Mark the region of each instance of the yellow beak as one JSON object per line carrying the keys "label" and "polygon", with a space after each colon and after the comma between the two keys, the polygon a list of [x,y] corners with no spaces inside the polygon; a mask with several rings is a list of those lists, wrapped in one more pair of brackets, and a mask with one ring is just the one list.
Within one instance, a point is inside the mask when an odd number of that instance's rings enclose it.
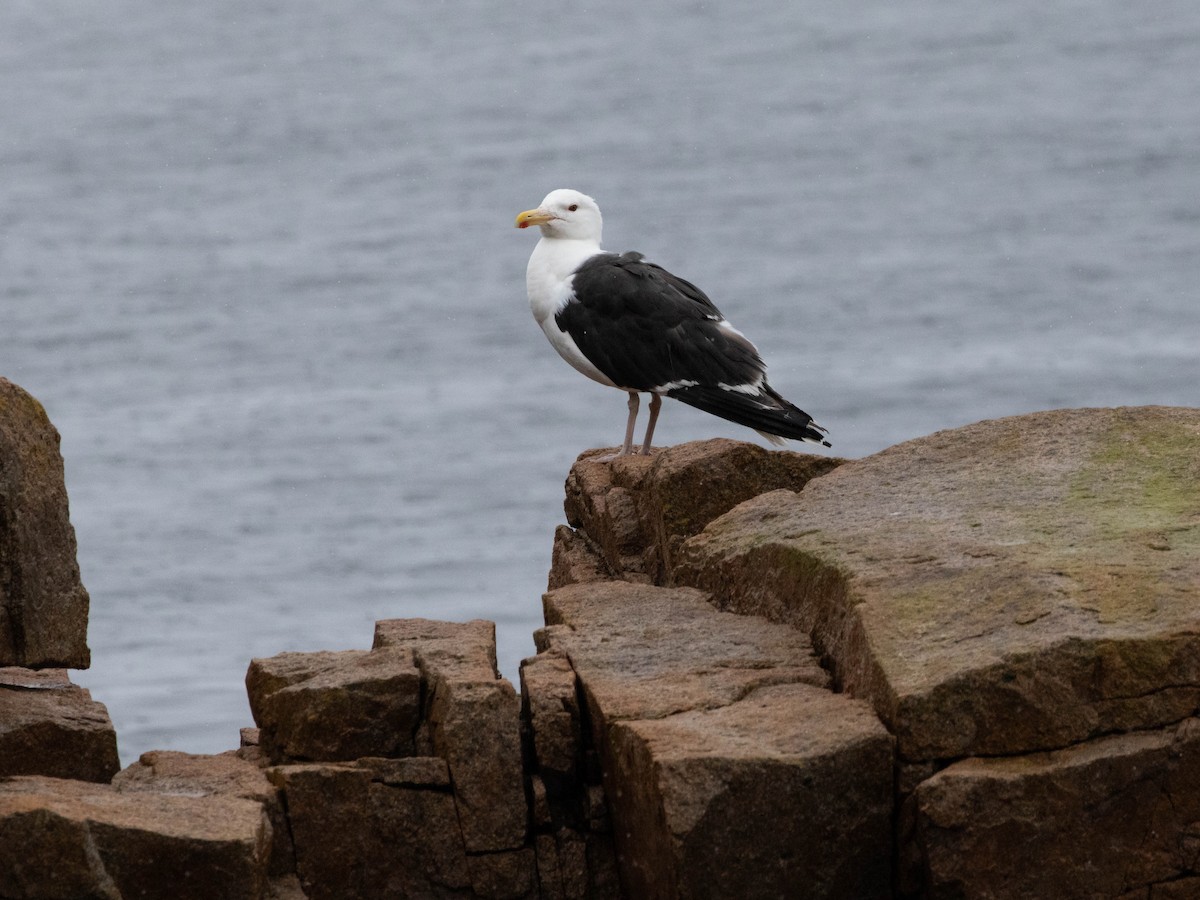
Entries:
{"label": "yellow beak", "polygon": [[546,210],[539,208],[524,211],[518,214],[515,223],[515,227],[520,228],[526,228],[532,225],[542,225],[552,220],[556,217]]}

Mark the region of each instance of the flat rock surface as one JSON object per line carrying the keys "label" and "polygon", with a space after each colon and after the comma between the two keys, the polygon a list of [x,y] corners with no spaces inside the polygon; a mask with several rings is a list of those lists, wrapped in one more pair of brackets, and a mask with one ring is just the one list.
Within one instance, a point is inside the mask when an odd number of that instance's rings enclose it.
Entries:
{"label": "flat rock surface", "polygon": [[171,794],[181,796],[231,796],[255,800],[262,803],[276,802],[276,790],[262,768],[242,759],[232,752],[215,755],[198,755],[175,751],[152,751],[142,754],[138,761],[116,774],[111,784],[120,791]]}
{"label": "flat rock surface", "polygon": [[458,678],[485,681],[499,680],[495,646],[495,624],[490,621],[477,619],[462,623],[416,618],[381,620],[376,622],[373,649],[399,648],[412,653],[426,678],[434,671]]}
{"label": "flat rock surface", "polygon": [[685,544],[675,574],[682,582],[719,591],[718,601],[731,608],[794,623],[810,632],[848,692],[869,699],[897,737],[902,757],[919,760],[1050,750],[1103,733],[1180,721],[1200,704],[1200,410],[1153,407],[1054,411],[979,423],[904,443],[815,479],[799,494],[779,490],[742,504]]}
{"label": "flat rock surface", "polygon": [[671,589],[623,582],[606,582],[567,586],[544,595],[546,629],[542,632],[550,648],[563,651],[582,680],[595,714],[609,720],[659,718],[686,710],[710,708],[731,704],[758,686],[799,681],[824,688],[829,675],[819,666],[806,636],[795,629],[755,617],[721,612],[709,604],[703,592],[688,588]]}

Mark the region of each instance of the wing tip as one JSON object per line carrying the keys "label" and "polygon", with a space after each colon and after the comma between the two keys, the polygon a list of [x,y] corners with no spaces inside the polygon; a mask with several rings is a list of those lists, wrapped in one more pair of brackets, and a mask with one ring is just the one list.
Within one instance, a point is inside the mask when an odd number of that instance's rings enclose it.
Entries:
{"label": "wing tip", "polygon": [[[758,434],[773,445],[777,447],[785,447],[790,439],[761,430],[755,429]],[[825,447],[830,449],[833,445],[826,439],[820,436],[804,436],[797,438],[791,438],[791,440],[798,440],[803,443],[807,443]]]}

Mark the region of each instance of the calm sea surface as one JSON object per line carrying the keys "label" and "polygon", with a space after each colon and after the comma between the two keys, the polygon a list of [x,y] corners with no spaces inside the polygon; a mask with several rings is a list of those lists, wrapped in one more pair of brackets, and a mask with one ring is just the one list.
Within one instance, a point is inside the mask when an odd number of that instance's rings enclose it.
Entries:
{"label": "calm sea surface", "polygon": [[[92,670],[75,674],[112,712],[125,762],[154,747],[213,753],[236,745],[238,727],[251,724],[242,681],[249,659],[285,651],[368,647],[375,619],[405,616],[496,620],[504,675],[532,650],[565,472],[579,451],[620,440],[625,397],[580,377],[558,359],[530,319],[523,270],[536,236],[512,229],[513,216],[555,187],[579,187],[602,203],[609,249],[637,249],[703,287],[769,360],[774,386],[829,427],[836,453],[857,457],[906,439],[985,418],[1055,407],[1200,402],[1200,5],[1182,0],[1005,3],[723,4],[621,0],[601,5],[270,0],[7,0],[0,8],[0,371],[41,399],[60,431],[84,580],[92,595]],[[669,403],[657,434],[661,443],[755,434]]]}

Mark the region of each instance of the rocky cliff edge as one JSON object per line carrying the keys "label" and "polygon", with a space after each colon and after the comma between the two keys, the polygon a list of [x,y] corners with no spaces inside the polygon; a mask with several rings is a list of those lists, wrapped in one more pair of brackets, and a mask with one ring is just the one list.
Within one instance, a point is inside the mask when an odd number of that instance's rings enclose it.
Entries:
{"label": "rocky cliff edge", "polygon": [[87,664],[77,621],[27,615],[21,598],[77,609],[81,598],[56,449],[42,412],[3,381],[0,395],[0,568],[7,630],[0,671],[0,898],[241,897],[251,898],[1098,897],[1149,900],[1200,895],[1200,410],[1155,408],[1058,411],[978,423],[847,462],[716,440],[603,463],[586,454],[572,467],[535,656],[522,663],[520,695],[497,672],[491,622],[380,621],[370,650],[287,654],[251,662],[246,682],[256,723],[237,750],[212,757],[154,751],[115,776],[115,738],[104,708],[53,666]]}

